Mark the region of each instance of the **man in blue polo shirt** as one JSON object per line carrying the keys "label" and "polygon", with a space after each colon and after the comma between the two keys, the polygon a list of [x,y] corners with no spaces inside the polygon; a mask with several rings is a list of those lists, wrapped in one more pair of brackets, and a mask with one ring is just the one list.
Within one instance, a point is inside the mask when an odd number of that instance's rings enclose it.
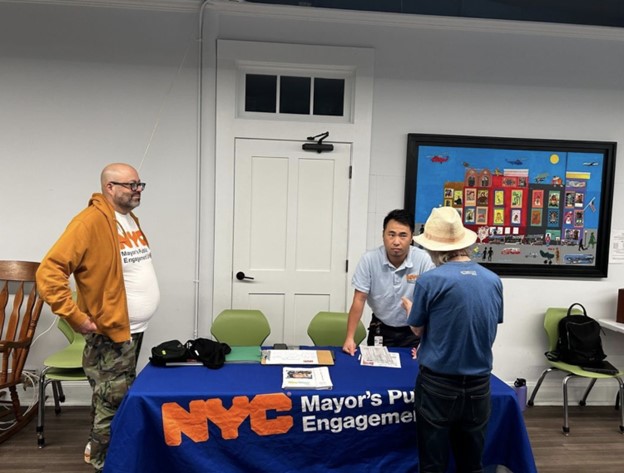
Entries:
{"label": "man in blue polo shirt", "polygon": [[426,251],[411,245],[414,231],[414,221],[408,211],[401,209],[392,210],[383,220],[383,245],[364,254],[357,267],[352,280],[352,284],[355,290],[347,325],[347,333],[343,346],[344,352],[354,355],[357,348],[354,338],[355,332],[362,315],[365,303],[374,311],[369,329],[367,344],[400,347],[416,347],[420,339],[413,334],[407,322],[401,299],[406,296],[411,299],[414,289],[414,285],[420,274],[435,267]]}

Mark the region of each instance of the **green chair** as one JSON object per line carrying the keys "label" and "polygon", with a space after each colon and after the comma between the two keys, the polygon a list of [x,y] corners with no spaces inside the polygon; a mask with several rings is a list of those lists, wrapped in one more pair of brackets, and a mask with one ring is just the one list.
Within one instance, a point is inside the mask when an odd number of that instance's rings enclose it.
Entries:
{"label": "green chair", "polygon": [[211,333],[217,341],[233,346],[260,346],[264,342],[271,332],[269,323],[265,315],[259,310],[231,309],[225,309],[213,321],[211,329]]}
{"label": "green chair", "polygon": [[[579,405],[585,407],[587,398],[597,380],[602,379],[615,379],[619,384],[619,393],[616,400],[616,408],[618,410],[619,400],[624,398],[624,384],[622,380],[624,372],[620,371],[619,373],[613,375],[603,374],[587,371],[579,366],[559,361],[553,361],[547,359],[547,363],[551,366],[543,371],[534,389],[528,402],[528,406],[533,406],[536,395],[546,375],[554,371],[561,371],[565,376],[562,383],[563,389],[564,422],[562,430],[564,434],[568,435],[570,430],[568,420],[568,381],[573,378],[585,378],[590,380]],[[560,320],[567,315],[568,308],[549,308],[546,312],[544,320],[544,326],[548,339],[549,346],[547,351],[552,351],[556,349],[558,336],[558,325]],[[620,409],[620,432],[624,434],[624,409]]]}
{"label": "green chair", "polygon": [[[347,328],[348,313],[342,312],[333,312],[321,311],[314,316],[309,325],[307,331],[308,335],[316,346],[331,346],[342,347],[345,340]],[[357,346],[366,338],[366,330],[360,319],[356,330],[354,339]]]}
{"label": "green chair", "polygon": [[62,385],[63,381],[88,381],[82,367],[82,358],[85,342],[83,335],[74,331],[65,319],[59,317],[57,327],[67,339],[69,343],[66,347],[46,358],[43,363],[44,367],[39,377],[39,402],[37,426],[36,428],[39,448],[45,447],[44,428],[45,398],[45,391],[48,384],[52,383],[55,409],[57,416],[61,411],[60,403],[65,401]]}

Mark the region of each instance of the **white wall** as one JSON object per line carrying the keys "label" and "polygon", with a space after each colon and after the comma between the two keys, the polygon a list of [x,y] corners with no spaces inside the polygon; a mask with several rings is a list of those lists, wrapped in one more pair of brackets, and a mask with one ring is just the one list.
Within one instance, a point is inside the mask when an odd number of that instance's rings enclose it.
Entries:
{"label": "white wall", "polygon": [[[197,17],[195,13],[175,13],[9,4],[0,4],[0,259],[40,260],[62,232],[72,217],[86,206],[92,193],[99,191],[99,173],[107,163],[121,161],[139,167],[149,143],[149,149],[140,169],[140,176],[148,184],[137,212],[152,247],[161,291],[161,304],[145,337],[141,363],[146,363],[150,346],[165,339],[191,339],[193,323],[196,209],[196,151]],[[27,365],[39,369],[45,357],[66,343],[60,332],[53,328],[33,344]],[[42,334],[56,319],[46,306],[36,333]]]}
{"label": "white wall", "polygon": [[[165,339],[193,337],[193,321],[196,218],[196,87],[196,12],[158,12],[0,3],[0,190],[0,259],[40,259],[74,214],[81,210],[97,187],[100,169],[111,160],[139,165],[155,124],[159,123],[140,174],[149,183],[138,213],[153,247],[163,302],[146,336],[142,360],[144,364],[150,346]],[[303,17],[307,9],[287,9],[233,5],[207,11],[204,33],[206,66],[203,129],[201,219],[200,335],[208,334],[211,300],[214,158],[214,38],[347,46],[374,47],[376,57],[368,229],[368,247],[380,244],[381,220],[390,208],[402,207],[407,132],[624,141],[624,31],[601,28],[412,17],[409,25],[404,18],[363,14],[347,19],[335,11],[323,18]],[[506,382],[524,376],[532,387],[543,368],[544,335],[541,321],[546,307],[582,302],[594,317],[614,318],[616,294],[624,275],[624,266],[611,264],[606,280],[505,278],[505,319],[495,343],[495,373]],[[64,343],[54,329],[35,343],[28,363],[38,367],[45,356]],[[607,333],[606,349],[611,361],[624,367],[624,335]],[[555,374],[544,385],[537,402],[560,402],[560,384]],[[617,165],[614,216],[623,214],[624,168]],[[614,387],[604,383],[590,399],[612,403]],[[38,329],[41,334],[54,318],[46,311]],[[175,74],[189,48],[179,75]]]}

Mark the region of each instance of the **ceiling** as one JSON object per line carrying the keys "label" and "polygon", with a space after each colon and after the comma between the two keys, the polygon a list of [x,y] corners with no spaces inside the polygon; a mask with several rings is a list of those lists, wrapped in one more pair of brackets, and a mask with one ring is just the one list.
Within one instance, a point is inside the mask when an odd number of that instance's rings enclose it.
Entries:
{"label": "ceiling", "polygon": [[430,15],[470,18],[511,20],[616,27],[624,27],[624,1],[620,0],[303,0],[248,0],[249,3],[275,4],[308,7],[407,14]]}
{"label": "ceiling", "polygon": [[0,0],[0,3],[29,3],[92,6],[118,8],[190,11],[196,10],[204,3],[216,6],[233,6],[237,4],[248,4],[281,6],[304,11],[316,10],[326,16],[328,9],[341,10],[343,15],[346,11],[373,12],[402,15],[406,17],[410,15],[502,20],[551,23],[623,28],[624,24],[624,0],[14,0]]}

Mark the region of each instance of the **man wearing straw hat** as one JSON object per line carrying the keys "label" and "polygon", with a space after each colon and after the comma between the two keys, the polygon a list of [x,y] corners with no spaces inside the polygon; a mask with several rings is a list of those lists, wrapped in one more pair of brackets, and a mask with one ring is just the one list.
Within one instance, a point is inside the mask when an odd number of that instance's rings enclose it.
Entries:
{"label": "man wearing straw hat", "polygon": [[451,448],[457,465],[457,471],[477,473],[483,471],[482,458],[487,425],[491,411],[490,390],[490,376],[492,368],[492,347],[497,331],[497,325],[503,321],[503,290],[500,278],[495,273],[470,260],[469,249],[477,239],[476,233],[463,227],[458,211],[450,207],[441,207],[433,210],[425,225],[424,232],[413,239],[428,251],[437,267],[421,275],[416,282],[412,302],[405,298],[403,302],[408,314],[408,323],[415,334],[422,338],[417,354],[420,367],[415,389],[415,403],[420,473],[446,472]]}

